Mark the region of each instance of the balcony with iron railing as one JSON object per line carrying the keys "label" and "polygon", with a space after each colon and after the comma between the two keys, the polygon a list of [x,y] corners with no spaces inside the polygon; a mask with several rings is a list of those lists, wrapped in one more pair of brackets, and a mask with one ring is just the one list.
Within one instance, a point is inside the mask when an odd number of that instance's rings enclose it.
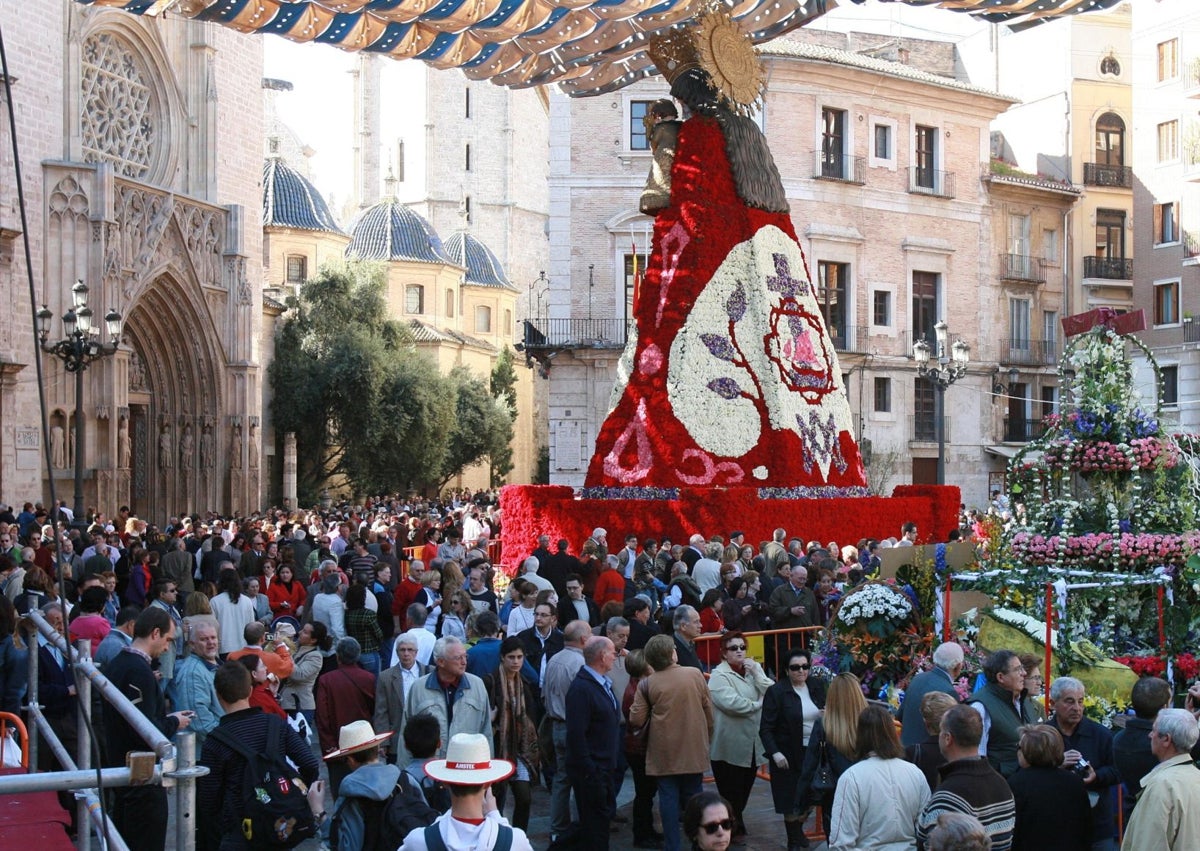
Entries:
{"label": "balcony with iron railing", "polygon": [[1030,419],[1005,417],[1003,442],[1026,442],[1042,436],[1045,430],[1042,419]]}
{"label": "balcony with iron railing", "polygon": [[1200,323],[1189,317],[1185,317],[1182,323],[1183,342],[1187,343],[1195,343],[1200,342]]}
{"label": "balcony with iron railing", "polygon": [[1036,283],[1044,283],[1046,278],[1044,261],[1040,258],[1017,254],[1000,254],[999,258],[1000,262],[1000,276],[1002,280]]}
{"label": "balcony with iron railing", "polygon": [[1133,273],[1133,259],[1129,258],[1090,256],[1084,256],[1084,278],[1128,281],[1132,281]]}
{"label": "balcony with iron railing", "polygon": [[1007,338],[1001,341],[998,359],[1002,365],[1016,364],[1020,365],[1043,366],[1053,365],[1057,362],[1058,350],[1058,344],[1056,340],[1023,340]]}
{"label": "balcony with iron railing", "polygon": [[1181,240],[1184,250],[1184,265],[1196,265],[1197,261],[1196,258],[1200,257],[1200,234],[1184,230],[1182,233]]}
{"label": "balcony with iron railing", "polygon": [[920,194],[946,198],[955,198],[955,177],[954,173],[916,166],[911,166],[909,170],[909,193]]}
{"label": "balcony with iron railing", "polygon": [[1113,188],[1132,188],[1132,167],[1123,165],[1096,163],[1084,163],[1084,185]]}
{"label": "balcony with iron railing", "polygon": [[1200,98],[1200,57],[1196,57],[1184,65],[1182,77],[1182,81],[1184,92],[1184,96],[1190,98]]}
{"label": "balcony with iron railing", "polygon": [[570,349],[619,349],[625,346],[631,322],[624,319],[555,319],[542,317],[526,319],[523,324],[523,342],[525,350]]}
{"label": "balcony with iron railing", "polygon": [[821,150],[812,151],[814,166],[813,179],[828,180],[859,184],[865,183],[865,158],[837,153],[831,153]]}
{"label": "balcony with iron railing", "polygon": [[[937,418],[932,414],[916,414],[908,416],[909,433],[911,442],[926,443],[934,443],[938,441],[937,428]],[[947,443],[951,443],[951,417],[943,417],[944,438]]]}

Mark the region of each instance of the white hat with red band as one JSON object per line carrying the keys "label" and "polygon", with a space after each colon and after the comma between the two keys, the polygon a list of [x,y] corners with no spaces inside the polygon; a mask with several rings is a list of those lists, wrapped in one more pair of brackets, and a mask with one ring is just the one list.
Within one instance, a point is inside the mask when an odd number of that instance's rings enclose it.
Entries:
{"label": "white hat with red band", "polygon": [[435,780],[450,785],[488,785],[509,777],[515,770],[515,764],[507,760],[492,758],[490,746],[485,735],[460,733],[453,736],[447,749],[446,759],[429,760],[424,766],[425,772]]}

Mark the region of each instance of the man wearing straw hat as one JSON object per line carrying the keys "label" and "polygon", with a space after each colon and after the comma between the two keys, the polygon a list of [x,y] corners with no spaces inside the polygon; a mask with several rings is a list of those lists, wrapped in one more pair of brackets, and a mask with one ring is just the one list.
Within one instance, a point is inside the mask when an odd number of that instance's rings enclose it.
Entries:
{"label": "man wearing straw hat", "polygon": [[406,837],[400,851],[529,851],[533,848],[522,830],[511,827],[498,810],[491,786],[514,773],[515,765],[511,761],[492,758],[489,740],[481,734],[459,733],[451,738],[445,759],[434,759],[425,764],[426,774],[450,788],[452,808],[428,827],[414,830]]}

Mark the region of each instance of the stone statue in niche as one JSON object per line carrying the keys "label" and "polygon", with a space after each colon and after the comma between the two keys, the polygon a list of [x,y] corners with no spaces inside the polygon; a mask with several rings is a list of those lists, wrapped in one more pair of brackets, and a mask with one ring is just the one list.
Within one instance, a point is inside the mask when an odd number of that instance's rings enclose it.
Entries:
{"label": "stone statue in niche", "polygon": [[232,430],[232,434],[230,452],[233,462],[234,468],[240,468],[242,455],[242,431],[240,423],[234,423]]}
{"label": "stone statue in niche", "polygon": [[180,442],[180,465],[182,470],[189,471],[193,468],[193,460],[194,440],[191,423],[185,426]]}
{"label": "stone statue in niche", "polygon": [[129,419],[125,416],[120,417],[117,439],[118,469],[129,469],[131,466],[131,447],[129,431]]}
{"label": "stone statue in niche", "polygon": [[258,442],[258,423],[252,422],[249,429],[249,467],[252,469],[258,469],[260,460]]}
{"label": "stone statue in niche", "polygon": [[144,364],[137,352],[132,352],[129,361],[128,373],[129,391],[144,392],[147,388],[147,378]]}
{"label": "stone statue in niche", "polygon": [[173,450],[173,440],[168,425],[163,424],[158,440],[159,450],[159,466],[163,469],[172,469],[174,465]]}
{"label": "stone statue in niche", "polygon": [[200,445],[201,465],[203,469],[207,470],[215,467],[214,437],[210,426],[205,424],[200,439]]}
{"label": "stone statue in niche", "polygon": [[63,469],[67,467],[67,459],[64,428],[56,423],[50,430],[51,463],[53,469]]}

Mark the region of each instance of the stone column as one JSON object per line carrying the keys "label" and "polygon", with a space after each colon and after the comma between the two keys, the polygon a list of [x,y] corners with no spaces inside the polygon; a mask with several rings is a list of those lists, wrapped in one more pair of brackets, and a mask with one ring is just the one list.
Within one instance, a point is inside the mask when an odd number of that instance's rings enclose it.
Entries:
{"label": "stone column", "polygon": [[297,506],[298,469],[296,436],[294,432],[287,432],[284,436],[283,468],[282,483],[283,499],[289,503],[293,508]]}

